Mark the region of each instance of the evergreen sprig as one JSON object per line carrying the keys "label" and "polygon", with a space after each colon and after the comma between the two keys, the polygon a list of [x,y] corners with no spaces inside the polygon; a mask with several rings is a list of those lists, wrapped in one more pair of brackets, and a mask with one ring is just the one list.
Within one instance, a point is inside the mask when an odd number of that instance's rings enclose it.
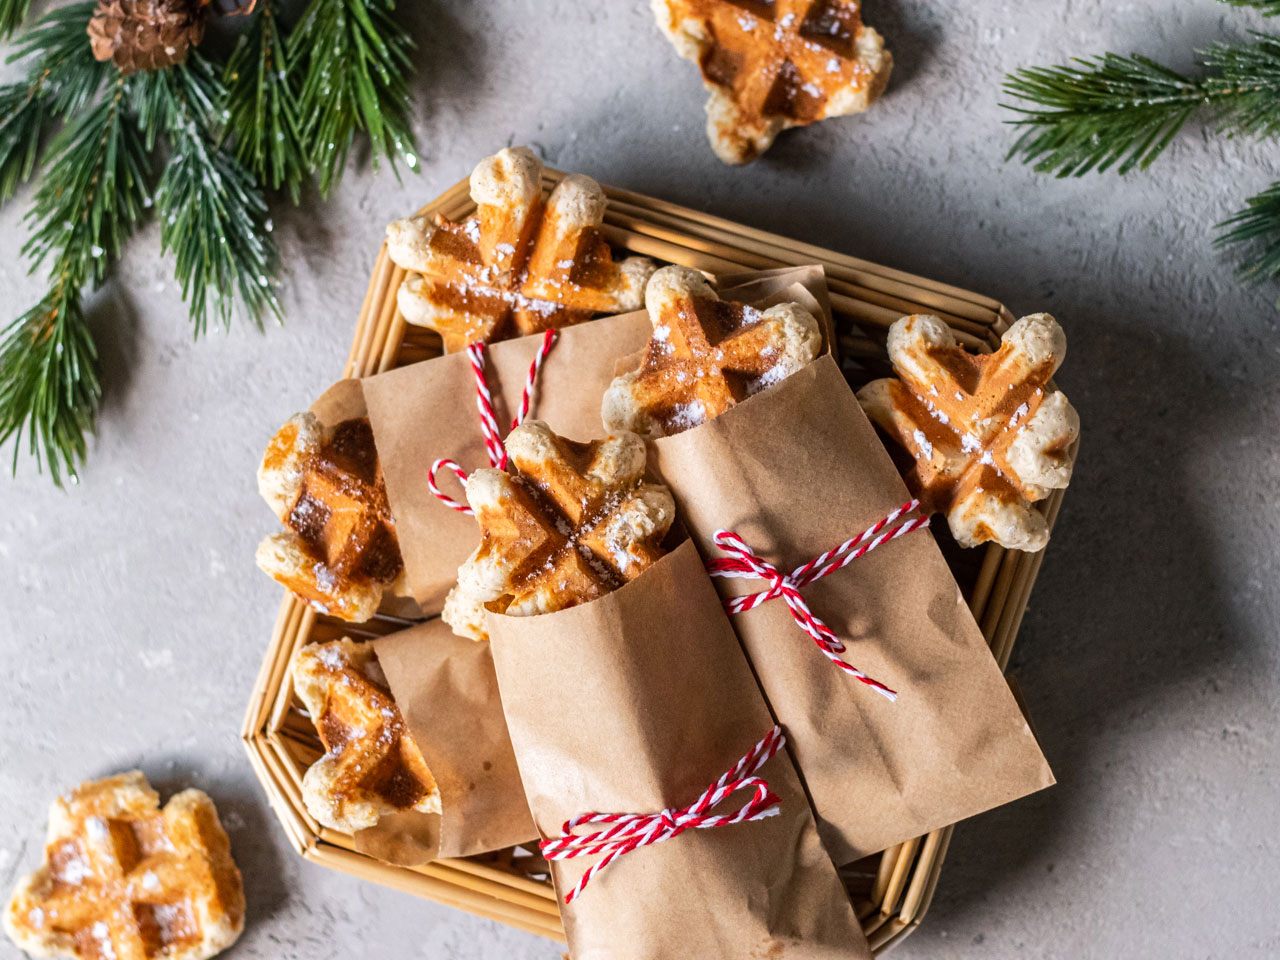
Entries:
{"label": "evergreen sprig", "polygon": [[[93,334],[83,304],[85,290],[104,281],[130,233],[153,206],[160,220],[162,250],[174,254],[175,271],[198,336],[212,320],[228,326],[236,303],[258,324],[281,313],[274,285],[281,265],[271,234],[265,190],[283,190],[296,204],[313,175],[325,194],[337,183],[359,133],[367,134],[375,156],[417,167],[409,121],[410,39],[393,17],[394,0],[311,0],[292,32],[281,22],[271,0],[261,0],[226,65],[192,52],[183,64],[124,77],[111,62],[96,62],[85,30],[97,4],[84,0],[49,11],[19,38],[9,59],[24,63],[22,79],[0,87],[0,204],[32,177],[40,178],[25,219],[30,233],[23,252],[50,280],[40,301],[0,329],[0,443],[14,441],[14,467],[23,446],[58,485],[76,478],[100,398]],[[31,0],[0,0],[0,38],[25,19]]]}
{"label": "evergreen sprig", "polygon": [[227,129],[232,133],[236,158],[268,189],[285,189],[294,203],[298,203],[302,185],[310,177],[311,164],[304,148],[296,84],[286,43],[272,3],[260,4],[258,13],[246,34],[242,36],[227,63],[224,78],[228,91]]}
{"label": "evergreen sprig", "polygon": [[89,2],[58,9],[43,18],[35,29],[26,34],[8,61],[31,60],[25,81],[0,86],[0,204],[8,199],[35,171],[43,138],[57,117],[80,109],[93,98],[107,74],[106,66],[83,56],[84,25],[95,4]]}
{"label": "evergreen sprig", "polygon": [[175,252],[175,269],[198,336],[205,331],[210,313],[229,328],[235,303],[234,291],[248,316],[260,326],[268,313],[278,319],[282,313],[273,287],[279,266],[278,252],[267,228],[267,204],[252,174],[220,142],[220,119],[226,111],[227,91],[207,61],[193,52],[184,64],[145,75],[140,116],[152,140],[162,131],[167,136],[172,150],[154,197],[160,221],[162,250]]}
{"label": "evergreen sprig", "polygon": [[339,179],[358,131],[368,133],[375,169],[380,154],[386,158],[398,176],[397,160],[415,169],[418,162],[407,110],[411,101],[405,78],[411,73],[413,41],[393,16],[394,0],[311,0],[290,37],[290,56],[299,76],[300,116],[307,118],[303,130],[305,150],[318,176],[320,193],[325,196]]}
{"label": "evergreen sprig", "polygon": [[91,280],[101,280],[148,204],[147,175],[150,162],[143,137],[126,108],[128,82],[121,75],[106,98],[73,118],[50,145],[48,169],[26,218],[32,232],[22,251],[32,259],[32,271],[47,263],[51,282],[47,295],[0,332],[0,444],[13,438],[15,470],[24,430],[28,439],[28,450],[41,468],[47,467],[55,485],[72,478],[85,455],[85,434],[91,430],[101,390],[95,373],[96,349],[81,303],[81,288]]}
{"label": "evergreen sprig", "polygon": [[[1280,136],[1280,35],[1252,32],[1248,42],[1215,44],[1202,53],[1203,71],[1187,76],[1140,55],[1121,56],[1113,53],[1073,61],[1073,65],[1023,68],[1005,77],[1004,92],[1024,104],[1004,104],[1020,116],[1009,123],[1022,128],[1006,159],[1018,157],[1038,171],[1068,177],[1115,168],[1119,174],[1146,168],[1159,156],[1189,119],[1199,111],[1206,112],[1225,135]],[[1280,184],[1248,200],[1245,209],[1220,223],[1216,246],[1247,245],[1236,275],[1246,282],[1258,282],[1280,276]],[[1280,14],[1280,0],[1225,0],[1233,5],[1256,7],[1268,15]]]}

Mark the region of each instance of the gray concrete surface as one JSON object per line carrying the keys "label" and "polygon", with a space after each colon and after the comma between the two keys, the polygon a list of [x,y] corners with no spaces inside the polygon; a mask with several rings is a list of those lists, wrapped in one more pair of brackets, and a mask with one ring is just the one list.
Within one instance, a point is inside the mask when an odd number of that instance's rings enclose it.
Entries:
{"label": "gray concrete surface", "polygon": [[[763,161],[743,170],[723,168],[703,141],[702,94],[692,68],[674,57],[640,0],[439,2],[409,4],[420,44],[416,123],[425,163],[404,181],[353,169],[329,203],[275,211],[275,231],[287,258],[286,325],[261,335],[244,325],[194,344],[154,226],[138,236],[96,310],[107,397],[81,487],[60,494],[21,460],[17,480],[0,480],[0,608],[6,612],[0,709],[0,887],[37,863],[50,798],[83,778],[140,765],[163,790],[197,784],[219,801],[245,875],[251,916],[234,958],[438,957],[555,959],[555,945],[300,862],[288,849],[235,736],[272,624],[279,590],[253,568],[253,545],[274,522],[254,491],[253,468],[268,432],[338,374],[384,223],[434,196],[498,146],[528,142],[554,165],[997,296],[1017,313],[1050,310],[1068,327],[1072,352],[1060,380],[1084,418],[1084,451],[1014,657],[1059,787],[960,826],[930,916],[900,958],[1260,958],[1280,956],[1280,800],[1278,486],[1277,288],[1242,290],[1210,246],[1211,225],[1278,176],[1275,145],[1223,140],[1193,125],[1149,173],[1060,182],[1001,161],[1012,136],[997,105],[1004,70],[1101,50],[1138,51],[1187,67],[1191,49],[1264,22],[1209,0],[1069,0],[1065,3],[867,0],[866,18],[886,35],[898,62],[888,97],[869,115],[786,135]],[[0,284],[8,318],[42,289],[18,261],[24,195],[0,213]]]}

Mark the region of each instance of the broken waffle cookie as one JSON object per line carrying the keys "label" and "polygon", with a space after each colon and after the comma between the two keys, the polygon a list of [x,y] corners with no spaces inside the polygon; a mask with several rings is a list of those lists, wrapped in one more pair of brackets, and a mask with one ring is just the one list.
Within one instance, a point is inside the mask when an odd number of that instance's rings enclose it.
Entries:
{"label": "broken waffle cookie", "polygon": [[719,415],[738,402],[781,381],[814,359],[821,350],[822,338],[818,320],[796,303],[781,303],[763,310],[741,303],[721,300],[700,272],[673,265],[657,271],[647,285],[645,300],[654,331],[638,369],[615,378],[602,399],[602,419],[608,431],[629,430],[652,438],[671,435],[699,425]]}
{"label": "broken waffle cookie", "polygon": [[661,544],[674,518],[674,501],[665,486],[641,481],[647,458],[643,439],[628,432],[586,444],[560,438],[541,421],[531,420],[513,430],[505,442],[508,455],[517,472],[513,475],[494,469],[475,470],[467,481],[467,496],[481,530],[481,543],[459,569],[458,584],[447,597],[442,616],[458,635],[485,640],[484,609],[516,616],[553,612],[593,600],[636,578],[663,555]]}
{"label": "broken waffle cookie", "polygon": [[600,230],[607,202],[597,182],[583,175],[566,175],[544,202],[542,195],[542,163],[529,149],[508,147],[478,163],[469,181],[478,212],[462,222],[418,216],[393,222],[387,229],[388,252],[393,262],[411,272],[398,291],[398,307],[408,322],[433,329],[442,336],[445,352],[456,352],[475,342],[491,342],[576,324],[597,314],[626,312],[639,307],[645,282],[655,267],[648,259],[635,257],[616,262]]}
{"label": "broken waffle cookie", "polygon": [[139,770],[85,783],[57,799],[51,807],[44,864],[18,883],[4,916],[4,929],[19,949],[38,957],[73,957],[83,960],[205,960],[230,946],[243,930],[245,903],[240,874],[231,857],[229,841],[209,796],[193,788],[177,794],[161,809],[158,796]]}
{"label": "broken waffle cookie", "polygon": [[258,471],[259,491],[287,529],[263,539],[256,552],[257,566],[321,612],[349,621],[366,621],[377,611],[384,589],[402,574],[402,560],[371,428],[367,419],[355,418],[326,429],[312,413],[300,413],[291,418],[269,442]]}
{"label": "broken waffle cookie", "polygon": [[857,0],[651,0],[656,20],[681,57],[699,65],[709,96],[706,106],[708,135],[714,152],[727,164],[746,164],[768,149],[779,131],[832,117],[862,112],[878,98],[887,83],[893,61],[878,32],[863,25]]}
{"label": "broken waffle cookie", "polygon": [[302,785],[303,800],[310,814],[326,827],[351,832],[374,826],[382,815],[409,810],[430,813],[441,813],[440,794],[423,758],[409,735],[400,712],[391,695],[372,643],[342,639],[305,646],[295,655],[292,666],[294,688],[309,713],[326,753],[305,772]]}
{"label": "broken waffle cookie", "polygon": [[910,453],[916,464],[905,478],[927,512],[944,512],[955,540],[968,548],[991,540],[1013,550],[1040,551],[1050,536],[1045,518],[1031,505],[1070,482],[1080,418],[1064,395],[1047,384],[1066,356],[1066,335],[1049,314],[1023,316],[1004,333],[1000,349],[986,355],[965,352],[941,318],[924,315],[907,316],[893,323],[888,335],[888,354],[900,379],[875,380],[858,391],[858,399],[872,420]]}

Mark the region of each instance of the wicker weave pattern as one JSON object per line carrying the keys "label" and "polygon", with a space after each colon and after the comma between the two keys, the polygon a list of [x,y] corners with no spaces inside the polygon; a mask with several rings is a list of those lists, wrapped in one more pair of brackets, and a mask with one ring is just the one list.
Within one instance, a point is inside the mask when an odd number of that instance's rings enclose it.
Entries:
{"label": "wicker weave pattern", "polygon": [[[371,881],[466,910],[533,933],[562,940],[563,932],[544,861],[535,853],[517,849],[465,860],[445,860],[412,869],[391,866],[355,852],[352,837],[320,826],[307,813],[301,797],[301,776],[321,752],[313,727],[302,714],[288,678],[287,665],[298,646],[343,636],[378,636],[401,628],[406,623],[384,615],[358,626],[324,617],[286,594],[249,706],[242,732],[249,758],[294,848],[307,859]],[[605,237],[615,249],[717,273],[819,263],[825,266],[845,369],[855,387],[889,371],[884,344],[888,325],[905,314],[931,313],[945,319],[963,345],[992,350],[1014,318],[1004,306],[989,298],[630,192],[606,187]],[[911,932],[924,916],[934,893],[953,826],[900,844],[841,870],[875,954],[879,955]],[[1026,554],[990,545],[984,549],[945,552],[998,662],[1005,668],[1044,553]],[[440,340],[433,332],[407,325],[396,309],[396,293],[406,273],[391,262],[384,248],[378,256],[343,375],[367,376],[440,354]],[[460,220],[474,210],[464,179],[422,211]],[[1057,491],[1038,505],[1053,526],[1064,492]],[[544,192],[564,175],[544,170]]]}

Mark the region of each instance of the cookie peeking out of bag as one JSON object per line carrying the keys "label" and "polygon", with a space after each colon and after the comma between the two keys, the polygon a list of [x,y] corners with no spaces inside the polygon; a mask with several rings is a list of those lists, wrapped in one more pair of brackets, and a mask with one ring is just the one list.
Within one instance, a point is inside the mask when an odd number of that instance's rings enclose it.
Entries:
{"label": "cookie peeking out of bag", "polygon": [[553,612],[595,599],[638,577],[663,555],[662,543],[674,521],[674,503],[665,486],[643,481],[647,456],[643,439],[628,432],[584,444],[557,436],[544,422],[533,420],[513,430],[504,443],[515,474],[495,469],[474,470],[467,482],[467,497],[481,530],[481,543],[459,570],[457,586],[450,593],[441,616],[458,635],[485,640],[485,609],[516,616]]}
{"label": "cookie peeking out of bag", "polygon": [[293,415],[269,442],[258,470],[258,489],[286,529],[261,541],[255,559],[262,570],[319,611],[352,622],[368,621],[377,611],[385,589],[397,581],[404,569],[371,425],[364,416],[344,420],[328,428],[311,412]]}
{"label": "cookie peeking out of bag", "polygon": [[673,435],[709,421],[736,404],[784,380],[817,357],[822,348],[821,325],[813,315],[796,303],[780,303],[763,309],[744,303],[722,300],[701,273],[685,267],[673,266],[656,271],[645,289],[645,304],[654,331],[638,368],[615,378],[602,401],[602,418],[606,429],[633,431],[651,438]]}

